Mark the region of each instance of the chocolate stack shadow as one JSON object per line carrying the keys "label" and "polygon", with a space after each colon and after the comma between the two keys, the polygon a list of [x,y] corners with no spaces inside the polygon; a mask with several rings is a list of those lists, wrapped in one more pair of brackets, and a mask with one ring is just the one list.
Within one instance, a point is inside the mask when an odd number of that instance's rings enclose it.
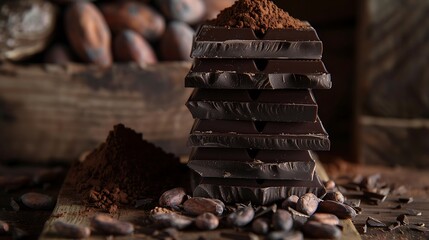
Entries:
{"label": "chocolate stack shadow", "polygon": [[195,59],[192,67],[185,80],[185,87],[195,88],[186,105],[195,119],[188,143],[193,148],[188,165],[194,171],[193,196],[216,198],[228,203],[243,202],[266,205],[286,198],[291,195],[301,196],[308,191],[320,196],[325,194],[325,190],[316,173],[315,155],[312,150],[326,151],[331,147],[328,135],[318,117],[318,107],[311,89],[330,89],[332,84],[330,76],[321,60],[323,46],[314,29],[309,25],[303,29],[268,29],[262,37],[249,28],[233,28],[205,25],[199,29],[193,43],[191,56]]}

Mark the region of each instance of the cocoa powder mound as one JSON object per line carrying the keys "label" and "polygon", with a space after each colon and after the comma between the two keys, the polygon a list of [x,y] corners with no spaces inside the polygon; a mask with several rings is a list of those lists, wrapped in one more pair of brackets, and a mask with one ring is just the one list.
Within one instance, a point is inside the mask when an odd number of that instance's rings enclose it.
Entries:
{"label": "cocoa powder mound", "polygon": [[239,28],[252,28],[256,33],[260,33],[264,34],[268,29],[282,29],[286,28],[297,29],[309,28],[308,23],[299,20],[292,17],[286,12],[277,6],[270,0],[238,0],[230,7],[225,9],[218,14],[217,18],[208,22],[211,25],[228,27]]}
{"label": "cocoa powder mound", "polygon": [[134,204],[136,200],[150,198],[157,199],[164,191],[177,186],[186,181],[185,172],[186,167],[182,166],[179,159],[173,155],[165,152],[160,148],[144,140],[141,134],[121,124],[117,124],[109,134],[105,142],[89,154],[83,162],[78,164],[77,168],[72,177],[76,182],[77,191],[82,194],[84,202],[87,206],[91,206],[103,209],[111,213],[115,212],[120,205],[129,205]]}

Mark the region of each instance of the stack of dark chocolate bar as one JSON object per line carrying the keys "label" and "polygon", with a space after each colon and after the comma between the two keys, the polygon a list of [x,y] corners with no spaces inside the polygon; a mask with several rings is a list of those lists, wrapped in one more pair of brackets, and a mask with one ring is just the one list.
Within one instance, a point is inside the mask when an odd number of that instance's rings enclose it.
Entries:
{"label": "stack of dark chocolate bar", "polygon": [[228,203],[237,202],[251,202],[255,204],[268,204],[286,198],[291,195],[301,195],[311,191],[320,197],[326,191],[316,175],[315,155],[311,150],[329,150],[331,144],[318,116],[318,106],[310,89],[329,89],[331,85],[330,77],[322,61],[322,44],[315,31],[310,25],[303,29],[269,29],[264,36],[257,35],[251,28],[230,28],[204,25],[199,30],[194,40],[192,52],[194,63],[185,81],[186,87],[195,88],[186,105],[196,120],[190,134],[189,145],[193,147],[188,166],[196,172],[193,196],[216,198]]}

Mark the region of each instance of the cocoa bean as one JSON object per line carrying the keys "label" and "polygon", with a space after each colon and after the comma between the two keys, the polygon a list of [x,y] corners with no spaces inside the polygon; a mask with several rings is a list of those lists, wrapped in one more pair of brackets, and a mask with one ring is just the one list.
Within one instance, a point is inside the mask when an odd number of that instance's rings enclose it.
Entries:
{"label": "cocoa bean", "polygon": [[290,196],[282,202],[281,207],[283,209],[288,209],[290,207],[294,209],[296,209],[296,207],[299,197],[295,195],[292,195]]}
{"label": "cocoa bean", "polygon": [[342,234],[341,230],[337,227],[333,225],[325,224],[319,222],[313,221],[309,221],[303,226],[302,230],[304,234],[304,236],[309,238],[330,239],[336,239],[340,238]]}
{"label": "cocoa bean", "polygon": [[342,219],[346,219],[353,218],[357,215],[355,210],[349,206],[346,205],[341,203],[329,200],[326,200],[319,203],[319,206],[317,210],[318,212],[329,213],[336,215],[338,218]]}
{"label": "cocoa bean", "polygon": [[309,220],[316,221],[325,224],[334,225],[338,225],[340,222],[337,216],[333,215],[334,214],[324,213],[316,213],[312,215]]}
{"label": "cocoa bean", "polygon": [[185,211],[190,214],[193,215],[199,215],[207,212],[212,213],[218,216],[222,214],[224,210],[223,206],[217,202],[211,199],[207,198],[195,197],[196,198],[191,198],[185,201],[183,205]]}
{"label": "cocoa bean", "polygon": [[204,230],[212,230],[217,228],[219,224],[219,220],[214,214],[210,213],[203,213],[196,218],[195,223],[195,224],[199,229]]}
{"label": "cocoa bean", "polygon": [[206,11],[204,3],[202,0],[156,0],[157,5],[159,6],[163,14],[169,19],[184,22],[189,24],[193,24],[198,22],[202,20],[204,16]]}
{"label": "cocoa bean", "polygon": [[272,222],[274,229],[279,230],[286,231],[286,232],[291,230],[293,226],[293,220],[292,216],[289,212],[285,210],[279,209],[274,213],[272,218]]}
{"label": "cocoa bean", "polygon": [[288,232],[282,231],[274,231],[269,234],[267,238],[269,240],[303,240],[304,238],[302,233],[297,231]]}
{"label": "cocoa bean", "polygon": [[253,208],[250,206],[246,207],[245,207],[237,209],[236,211],[232,213],[227,216],[227,221],[230,225],[238,227],[242,227],[248,224],[253,220],[254,214],[255,213]]}
{"label": "cocoa bean", "polygon": [[20,197],[21,202],[26,206],[32,209],[40,210],[47,209],[51,209],[53,206],[53,201],[52,197],[49,196],[44,194],[32,192],[24,194]]}
{"label": "cocoa bean", "polygon": [[327,180],[329,181],[324,182],[324,185],[327,190],[332,190],[336,187],[336,183],[332,180]]}
{"label": "cocoa bean", "polygon": [[310,216],[311,215],[317,210],[320,199],[315,195],[312,193],[307,193],[303,195],[298,199],[296,207],[297,211],[298,211]]}
{"label": "cocoa bean", "polygon": [[252,231],[255,233],[263,235],[267,234],[269,230],[269,220],[264,218],[259,218],[255,220],[254,220],[252,224]]}
{"label": "cocoa bean", "polygon": [[161,39],[160,44],[160,53],[163,60],[170,61],[191,61],[190,55],[192,47],[192,43],[194,34],[194,30],[186,24],[181,22],[173,21],[168,26],[164,34]]}
{"label": "cocoa bean", "polygon": [[89,227],[80,226],[73,224],[67,223],[60,221],[55,221],[52,225],[57,235],[61,237],[68,238],[72,238],[77,239],[86,238],[90,236],[91,232]]}
{"label": "cocoa bean", "polygon": [[340,202],[340,203],[344,203],[345,199],[345,198],[342,193],[338,191],[333,191],[335,192],[330,192],[326,193],[326,195],[322,198],[325,200],[330,200]]}
{"label": "cocoa bean", "polygon": [[185,216],[174,213],[161,213],[157,214],[151,215],[151,217],[155,224],[156,224],[163,227],[172,228],[183,229],[189,226],[193,223],[193,219]]}
{"label": "cocoa bean", "polygon": [[96,230],[107,234],[118,235],[128,235],[133,233],[134,231],[134,227],[131,223],[114,219],[106,215],[102,214],[98,214],[90,220],[91,226]]}
{"label": "cocoa bean", "polygon": [[8,233],[10,228],[9,227],[8,223],[5,222],[0,220],[0,235],[2,235]]}
{"label": "cocoa bean", "polygon": [[159,200],[159,205],[165,207],[175,207],[181,204],[182,204],[186,197],[186,193],[184,189],[182,188],[175,188],[167,191],[162,194]]}
{"label": "cocoa bean", "polygon": [[160,38],[165,30],[165,20],[157,11],[145,4],[134,1],[119,1],[115,2],[101,4],[100,9],[110,28],[113,32],[118,33],[127,29],[131,30],[139,34],[149,41],[154,41]]}
{"label": "cocoa bean", "polygon": [[72,48],[79,57],[84,61],[104,67],[110,66],[112,62],[111,50],[111,35],[106,23],[102,15],[96,7],[92,3],[84,1],[77,1],[71,4],[70,4],[65,13],[65,28],[66,34]]}
{"label": "cocoa bean", "polygon": [[308,221],[309,217],[309,216],[299,212],[291,208],[288,208],[288,210],[291,214],[294,221],[294,226],[299,228]]}

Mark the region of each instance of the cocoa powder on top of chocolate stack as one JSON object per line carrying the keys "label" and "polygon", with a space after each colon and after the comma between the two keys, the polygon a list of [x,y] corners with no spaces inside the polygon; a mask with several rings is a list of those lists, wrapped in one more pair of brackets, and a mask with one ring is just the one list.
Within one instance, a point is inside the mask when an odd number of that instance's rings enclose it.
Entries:
{"label": "cocoa powder on top of chocolate stack", "polygon": [[292,17],[286,12],[277,6],[270,0],[237,0],[231,7],[227,8],[220,12],[216,19],[209,21],[209,25],[240,28],[250,28],[259,33],[264,33],[269,29],[281,29],[288,28],[297,29],[308,28],[309,24]]}
{"label": "cocoa powder on top of chocolate stack", "polygon": [[84,201],[87,205],[97,207],[112,213],[116,211],[118,206],[133,204],[136,200],[146,198],[158,199],[161,193],[167,189],[177,186],[186,181],[183,172],[185,168],[181,165],[179,159],[173,155],[165,152],[160,148],[144,140],[141,134],[121,124],[117,124],[109,134],[106,141],[88,155],[84,162],[79,163],[71,178],[75,179],[76,187],[79,193],[83,194]]}

